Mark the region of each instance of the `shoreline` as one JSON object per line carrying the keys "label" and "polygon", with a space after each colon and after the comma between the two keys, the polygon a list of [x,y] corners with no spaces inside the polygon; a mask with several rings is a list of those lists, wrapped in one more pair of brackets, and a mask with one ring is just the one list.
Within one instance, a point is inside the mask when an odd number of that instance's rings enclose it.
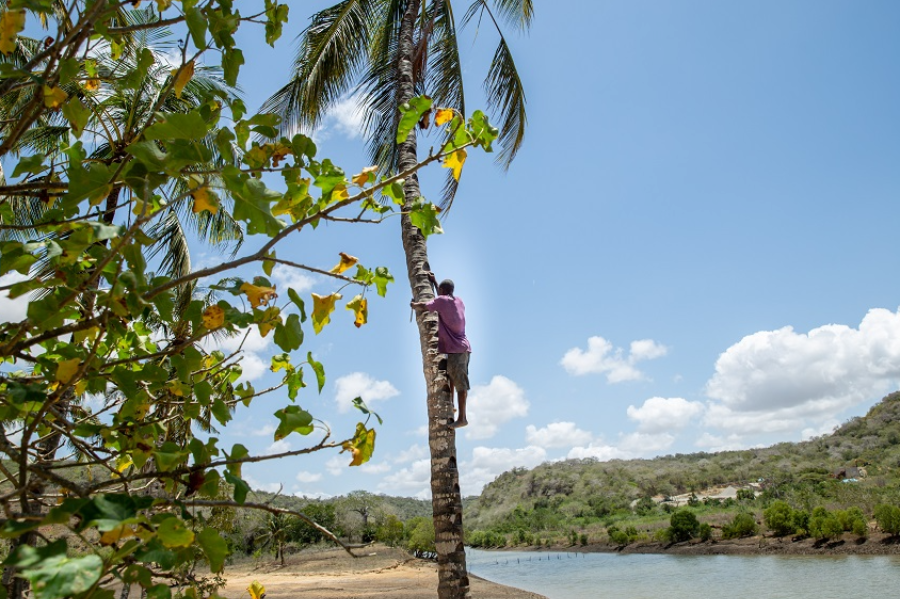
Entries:
{"label": "shoreline", "polygon": [[806,538],[800,539],[767,537],[759,535],[744,538],[698,542],[663,543],[659,542],[636,542],[623,546],[604,544],[590,544],[583,546],[540,546],[485,549],[505,551],[607,553],[636,554],[721,555],[787,555],[810,556],[861,555],[881,556],[890,555],[900,555],[900,538],[884,534],[874,534],[866,538],[861,538],[847,534],[839,540],[824,542]]}
{"label": "shoreline", "polygon": [[[367,554],[352,559],[343,549],[312,549],[289,555],[284,566],[269,560],[257,563],[246,561],[226,566],[224,577],[228,583],[219,592],[226,598],[250,598],[246,588],[255,580],[265,586],[266,598],[336,598],[343,599],[366,598],[437,598],[438,575],[436,562],[412,557],[403,550],[376,545],[366,550]],[[539,599],[545,596],[517,588],[496,583],[470,573],[470,598]]]}

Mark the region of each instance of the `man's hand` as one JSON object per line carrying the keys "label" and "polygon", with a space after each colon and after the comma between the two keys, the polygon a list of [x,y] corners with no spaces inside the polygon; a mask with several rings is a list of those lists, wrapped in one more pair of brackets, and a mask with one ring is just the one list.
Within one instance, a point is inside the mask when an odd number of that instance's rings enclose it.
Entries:
{"label": "man's hand", "polygon": [[425,304],[427,303],[421,302],[410,301],[410,307],[415,310],[424,310],[425,308]]}
{"label": "man's hand", "polygon": [[436,285],[437,284],[436,279],[436,278],[433,272],[428,271],[427,273],[426,271],[426,275],[430,282]]}

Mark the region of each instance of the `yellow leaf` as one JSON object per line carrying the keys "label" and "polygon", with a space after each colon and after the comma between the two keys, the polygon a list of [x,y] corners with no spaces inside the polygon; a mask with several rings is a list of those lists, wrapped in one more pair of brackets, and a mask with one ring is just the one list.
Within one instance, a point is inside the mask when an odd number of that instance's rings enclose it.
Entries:
{"label": "yellow leaf", "polygon": [[76,396],[80,396],[84,394],[87,388],[88,383],[87,380],[82,379],[77,382],[75,386],[75,392]]}
{"label": "yellow leaf", "polygon": [[357,185],[361,187],[370,182],[374,180],[374,174],[378,169],[378,165],[374,166],[370,166],[363,169],[360,173],[353,176],[352,181]]}
{"label": "yellow leaf", "polygon": [[269,332],[282,322],[280,315],[280,308],[272,306],[266,309],[261,320],[258,324],[261,337],[265,338]]}
{"label": "yellow leaf", "polygon": [[443,166],[452,169],[453,178],[458,181],[460,177],[462,168],[467,156],[465,149],[460,149],[448,155],[444,160]]}
{"label": "yellow leaf", "polygon": [[346,309],[349,310],[354,311],[355,315],[354,325],[358,328],[367,323],[367,299],[361,295],[357,295],[346,305]]}
{"label": "yellow leaf", "polygon": [[256,308],[262,305],[267,305],[269,301],[278,297],[274,287],[271,288],[262,286],[258,286],[245,282],[239,289],[246,294],[252,307]]}
{"label": "yellow leaf", "polygon": [[0,51],[4,54],[9,54],[16,49],[16,38],[18,33],[24,29],[25,23],[25,10],[9,10],[0,16]]}
{"label": "yellow leaf", "polygon": [[271,156],[272,166],[276,169],[281,161],[293,152],[291,147],[285,145],[279,142],[274,144],[266,144],[265,146],[271,150]]}
{"label": "yellow leaf", "polygon": [[334,293],[328,296],[321,296],[312,292],[313,302],[313,312],[312,316],[313,326],[316,334],[320,333],[324,326],[330,322],[330,314],[334,311],[336,301],[343,297],[338,293]]}
{"label": "yellow leaf", "polygon": [[359,466],[367,462],[371,457],[374,449],[376,433],[374,429],[367,430],[362,423],[358,423],[356,433],[354,438],[343,443],[341,453],[348,451],[352,454],[352,459],[349,466]]}
{"label": "yellow leaf", "polygon": [[116,470],[120,473],[122,473],[131,466],[133,465],[132,459],[126,455],[118,458],[116,466]]}
{"label": "yellow leaf", "polygon": [[202,314],[202,318],[204,325],[207,329],[215,329],[220,327],[224,324],[225,318],[225,313],[223,309],[216,305],[212,305],[207,307]]}
{"label": "yellow leaf", "polygon": [[123,539],[137,536],[134,530],[130,525],[123,524],[113,529],[102,534],[99,541],[103,545],[111,545],[116,543]]}
{"label": "yellow leaf", "polygon": [[177,380],[172,380],[168,382],[168,388],[170,393],[178,397],[184,397],[185,393],[183,384]]}
{"label": "yellow leaf", "polygon": [[98,90],[100,87],[100,80],[97,78],[88,78],[83,83],[83,88],[87,91],[93,92]]}
{"label": "yellow leaf", "polygon": [[358,258],[342,252],[339,254],[341,258],[340,262],[334,267],[329,272],[336,274],[340,274],[344,272],[352,267],[358,262]]}
{"label": "yellow leaf", "polygon": [[65,91],[57,87],[52,87],[45,85],[43,86],[44,102],[45,106],[50,109],[57,109],[63,104],[68,97]]}
{"label": "yellow leaf", "polygon": [[435,125],[439,126],[443,124],[452,120],[454,116],[454,110],[449,108],[440,108],[436,111],[435,120]]}
{"label": "yellow leaf", "polygon": [[158,6],[158,12],[162,12],[169,8],[172,2],[172,0],[156,0],[156,2]]}
{"label": "yellow leaf", "polygon": [[331,199],[334,202],[339,202],[345,200],[349,198],[349,194],[344,184],[339,184],[334,187],[332,192]]}
{"label": "yellow leaf", "polygon": [[59,361],[56,374],[56,381],[67,385],[77,373],[80,367],[81,363],[80,359],[76,358],[67,360]]}
{"label": "yellow leaf", "polygon": [[265,588],[258,580],[254,580],[247,589],[251,599],[260,599],[264,598],[265,594]]}
{"label": "yellow leaf", "polygon": [[218,199],[214,194],[210,193],[207,187],[200,187],[191,191],[191,194],[194,200],[192,211],[196,214],[205,210],[209,211],[213,215],[217,213],[219,209]]}
{"label": "yellow leaf", "polygon": [[180,68],[175,75],[175,79],[173,87],[177,98],[181,98],[183,89],[192,78],[194,74],[194,61],[190,61]]}

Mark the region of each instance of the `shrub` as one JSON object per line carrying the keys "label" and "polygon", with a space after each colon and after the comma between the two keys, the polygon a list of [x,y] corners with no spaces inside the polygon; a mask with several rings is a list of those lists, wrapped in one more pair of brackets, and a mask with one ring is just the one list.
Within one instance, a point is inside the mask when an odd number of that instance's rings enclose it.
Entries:
{"label": "shrub", "polygon": [[792,515],[792,524],[796,535],[805,537],[805,536],[809,535],[809,529],[810,513],[804,510],[795,510]]}
{"label": "shrub", "polygon": [[874,516],[879,527],[882,531],[891,535],[900,535],[900,507],[891,505],[880,505],[875,508]]}
{"label": "shrub", "polygon": [[737,501],[750,500],[750,501],[755,500],[756,496],[754,491],[750,489],[738,489],[736,495]]}
{"label": "shrub", "polygon": [[703,541],[708,541],[712,539],[712,527],[707,523],[701,523],[699,527],[698,534],[702,542]]}
{"label": "shrub", "polygon": [[829,512],[823,507],[816,507],[813,511],[809,521],[809,532],[811,536],[818,540],[828,540],[838,538],[843,534],[844,529],[838,516]]}
{"label": "shrub", "polygon": [[724,539],[731,539],[745,537],[758,533],[758,526],[753,516],[749,513],[738,513],[731,522],[725,525],[722,530]]}
{"label": "shrub", "polygon": [[764,511],[763,515],[765,526],[772,531],[774,535],[780,537],[792,534],[796,530],[793,519],[794,513],[788,503],[782,500],[778,500],[774,502]]}
{"label": "shrub", "polygon": [[692,511],[685,509],[674,511],[670,519],[669,536],[672,542],[676,542],[687,541],[696,535],[699,529],[699,522],[695,514]]}

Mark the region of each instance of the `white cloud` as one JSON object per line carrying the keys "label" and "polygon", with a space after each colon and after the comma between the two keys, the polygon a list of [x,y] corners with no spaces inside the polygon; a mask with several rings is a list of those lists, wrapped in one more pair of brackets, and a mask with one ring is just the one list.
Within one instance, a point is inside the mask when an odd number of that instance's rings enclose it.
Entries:
{"label": "white cloud", "polygon": [[[0,291],[0,323],[16,323],[26,318],[27,314],[27,307],[29,300],[33,294],[25,294],[14,299],[9,299],[9,291]],[[11,285],[30,279],[27,275],[22,275],[17,272],[10,272],[0,277],[0,287]]]}
{"label": "white cloud", "polygon": [[282,453],[291,451],[292,447],[289,441],[283,439],[274,442],[265,449],[264,454],[267,455],[280,454]]}
{"label": "white cloud", "polygon": [[364,473],[371,474],[382,474],[391,471],[392,468],[390,464],[384,462],[380,463],[373,463],[369,462],[361,466],[360,468]]}
{"label": "white cloud", "polygon": [[658,358],[666,355],[668,351],[666,347],[652,340],[639,340],[631,342],[629,352],[627,356],[622,348],[614,348],[610,342],[599,336],[593,336],[588,339],[588,349],[573,348],[566,352],[559,363],[572,375],[584,375],[594,373],[600,374],[605,373],[609,384],[642,379],[644,375],[635,366],[637,362]]}
{"label": "white cloud", "polygon": [[629,456],[619,448],[599,442],[593,442],[588,445],[581,447],[575,447],[570,450],[567,455],[567,459],[576,459],[593,458],[599,461],[604,461],[619,458],[629,458]]}
{"label": "white cloud", "polygon": [[900,314],[884,309],[872,309],[865,315],[858,329],[834,324],[816,328],[805,334],[796,332],[790,327],[751,334],[726,350],[717,361],[714,376],[707,382],[707,395],[712,399],[705,420],[706,424],[726,430],[743,433],[769,433],[823,428],[843,411],[864,401],[879,397],[897,385],[900,380]]}
{"label": "white cloud", "polygon": [[322,474],[318,473],[313,473],[306,471],[302,471],[296,474],[296,480],[302,483],[312,483],[317,482],[322,480]]}
{"label": "white cloud", "polygon": [[831,434],[840,426],[840,422],[835,419],[826,422],[815,428],[812,427],[806,428],[801,432],[801,440],[805,441],[824,435]]}
{"label": "white cloud", "polygon": [[723,451],[745,449],[748,445],[742,436],[735,434],[731,434],[727,436],[717,436],[705,431],[696,441],[695,445],[700,448],[703,448],[710,452],[719,452]]}
{"label": "white cloud", "polygon": [[398,464],[410,462],[424,458],[429,456],[429,449],[426,447],[418,444],[414,444],[406,450],[398,453],[393,457],[393,462]]}
{"label": "white cloud", "polygon": [[321,133],[327,138],[327,132],[332,128],[349,139],[357,139],[362,137],[364,133],[364,114],[362,108],[360,95],[351,95],[340,99],[330,109],[326,115]]}
{"label": "white cloud", "polygon": [[270,493],[278,493],[283,490],[283,484],[276,482],[262,482],[257,480],[245,472],[243,474],[243,478],[252,490],[258,491],[262,491]]}
{"label": "white cloud", "polygon": [[593,437],[591,433],[577,428],[576,424],[572,422],[554,422],[538,430],[534,425],[527,425],[526,430],[526,441],[531,445],[547,448],[557,448],[579,446],[590,443]]}
{"label": "white cloud", "polygon": [[430,459],[425,458],[414,462],[409,466],[383,478],[378,485],[378,489],[384,492],[388,492],[394,495],[406,495],[422,499],[430,497]]}
{"label": "white cloud", "polygon": [[674,436],[668,433],[650,433],[635,432],[622,435],[619,442],[619,449],[629,457],[636,457],[649,458],[658,455],[660,452],[669,448],[675,440]]}
{"label": "white cloud", "polygon": [[274,268],[271,276],[272,280],[280,294],[287,294],[287,288],[293,288],[296,292],[301,293],[311,290],[316,283],[316,279],[299,269],[278,263]]}
{"label": "white cloud", "polygon": [[473,450],[471,460],[461,462],[459,471],[461,492],[464,496],[480,494],[484,486],[494,480],[498,475],[515,467],[534,468],[547,460],[546,450],[536,446],[529,446],[521,449],[476,447]]}
{"label": "white cloud", "polygon": [[335,399],[340,413],[346,413],[353,408],[353,400],[357,397],[361,397],[368,407],[372,408],[374,403],[394,397],[400,393],[390,382],[376,380],[367,374],[360,372],[356,372],[338,378],[335,383]]}
{"label": "white cloud", "polygon": [[627,412],[628,417],[638,422],[638,431],[645,433],[657,433],[674,430],[682,429],[704,412],[704,405],[699,402],[691,402],[681,398],[671,398],[653,397],[645,401],[639,409],[632,405],[628,407]]}
{"label": "white cloud", "polygon": [[511,380],[501,375],[493,376],[490,384],[473,386],[469,393],[467,403],[467,418],[469,425],[465,430],[467,439],[486,439],[495,435],[500,425],[516,417],[525,417],[528,413],[529,403],[525,396],[524,390]]}
{"label": "white cloud", "polygon": [[329,473],[333,476],[338,476],[342,474],[346,465],[348,464],[344,458],[340,456],[335,456],[326,461],[325,466]]}

